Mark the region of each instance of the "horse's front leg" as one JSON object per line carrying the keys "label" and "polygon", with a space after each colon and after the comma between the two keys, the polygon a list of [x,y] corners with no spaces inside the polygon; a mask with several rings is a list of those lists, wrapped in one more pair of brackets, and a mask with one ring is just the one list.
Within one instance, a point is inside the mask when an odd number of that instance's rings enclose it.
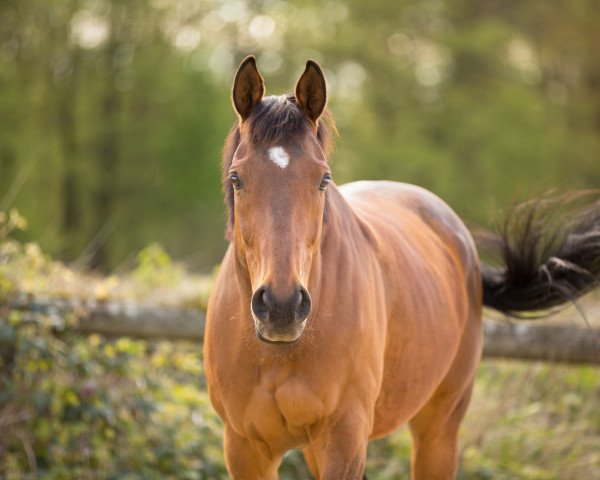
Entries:
{"label": "horse's front leg", "polygon": [[229,427],[226,427],[224,434],[224,449],[227,468],[232,480],[277,480],[278,476],[277,471],[282,459],[281,456],[272,456],[267,446],[257,441],[252,441],[237,434]]}
{"label": "horse's front leg", "polygon": [[310,444],[304,451],[305,457],[312,473],[320,480],[356,480],[363,479],[365,471],[368,437],[370,430],[366,416],[356,413],[342,418],[325,431],[322,436]]}

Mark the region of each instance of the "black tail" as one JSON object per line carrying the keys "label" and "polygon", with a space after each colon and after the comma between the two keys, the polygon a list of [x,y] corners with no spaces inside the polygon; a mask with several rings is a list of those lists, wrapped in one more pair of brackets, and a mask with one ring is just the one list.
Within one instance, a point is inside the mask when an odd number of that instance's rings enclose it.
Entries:
{"label": "black tail", "polygon": [[488,234],[480,239],[485,251],[489,251],[500,263],[499,268],[482,264],[482,274],[485,305],[512,316],[529,318],[542,316],[552,309],[577,298],[600,284],[600,200],[581,208],[581,200],[590,196],[589,192],[557,198],[544,197],[517,206],[507,217],[499,234]]}

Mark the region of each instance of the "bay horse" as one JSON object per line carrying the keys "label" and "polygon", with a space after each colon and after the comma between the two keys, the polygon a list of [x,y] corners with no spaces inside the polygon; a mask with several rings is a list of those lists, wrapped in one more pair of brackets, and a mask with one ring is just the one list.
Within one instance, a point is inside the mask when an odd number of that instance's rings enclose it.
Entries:
{"label": "bay horse", "polygon": [[314,478],[334,480],[364,478],[368,440],[387,435],[408,422],[413,442],[411,469],[413,479],[450,479],[457,474],[458,429],[467,409],[482,348],[482,304],[512,315],[554,307],[595,287],[600,269],[600,203],[563,223],[561,231],[550,231],[536,213],[517,212],[519,231],[511,228],[496,239],[504,259],[503,267],[481,267],[472,235],[455,213],[437,196],[417,186],[387,181],[361,181],[336,187],[328,163],[333,125],[328,109],[325,78],[319,66],[310,60],[291,95],[265,96],[264,82],[251,55],[242,62],[233,82],[232,99],[238,118],[226,141],[223,158],[224,190],[229,214],[227,232],[229,243],[208,304],[204,350],[205,368],[211,402],[224,422],[224,450],[227,468],[233,479],[274,479],[285,451],[299,447]]}

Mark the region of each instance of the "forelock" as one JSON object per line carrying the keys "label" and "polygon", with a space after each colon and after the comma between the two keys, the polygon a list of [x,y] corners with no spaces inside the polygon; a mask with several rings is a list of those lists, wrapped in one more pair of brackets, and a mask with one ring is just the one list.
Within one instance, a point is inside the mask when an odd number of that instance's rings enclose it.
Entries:
{"label": "forelock", "polygon": [[283,95],[281,96],[272,96],[266,97],[256,106],[247,120],[247,126],[251,141],[256,144],[263,144],[284,143],[290,139],[306,133],[310,131],[309,123],[306,117],[297,103],[294,95]]}

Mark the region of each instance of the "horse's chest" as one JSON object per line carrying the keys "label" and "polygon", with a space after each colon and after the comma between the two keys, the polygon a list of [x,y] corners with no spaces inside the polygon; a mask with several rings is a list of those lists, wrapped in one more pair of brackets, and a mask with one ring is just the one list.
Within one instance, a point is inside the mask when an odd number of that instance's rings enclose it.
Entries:
{"label": "horse's chest", "polygon": [[310,438],[317,436],[326,416],[326,407],[324,401],[312,390],[308,384],[297,378],[289,378],[280,383],[263,382],[254,388],[246,405],[244,413],[244,430],[249,434],[257,436],[268,443],[275,444],[289,443],[288,449],[308,442]]}

